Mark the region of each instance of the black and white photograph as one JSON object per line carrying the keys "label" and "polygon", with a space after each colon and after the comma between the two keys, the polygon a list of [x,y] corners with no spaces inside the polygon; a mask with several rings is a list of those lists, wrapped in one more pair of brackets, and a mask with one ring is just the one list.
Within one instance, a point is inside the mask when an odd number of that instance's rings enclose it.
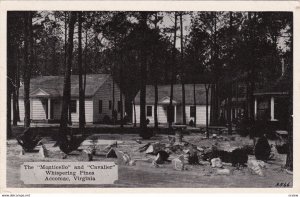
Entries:
{"label": "black and white photograph", "polygon": [[6,188],[282,188],[293,188],[293,145],[297,143],[293,139],[293,69],[294,11],[184,11],[180,9],[171,11],[143,10],[114,10],[88,11],[89,10],[7,10],[6,15],[6,108],[6,140]]}

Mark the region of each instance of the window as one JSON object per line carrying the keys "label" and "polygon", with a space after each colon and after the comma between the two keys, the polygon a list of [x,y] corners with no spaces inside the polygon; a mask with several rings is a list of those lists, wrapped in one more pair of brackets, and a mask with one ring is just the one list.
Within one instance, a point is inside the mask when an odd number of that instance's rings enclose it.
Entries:
{"label": "window", "polygon": [[70,112],[72,113],[76,113],[77,111],[77,106],[76,102],[77,104],[76,100],[71,100],[70,103]]}
{"label": "window", "polygon": [[113,109],[112,108],[112,102],[113,101],[109,100],[109,110]]}
{"label": "window", "polygon": [[191,117],[195,118],[196,112],[196,107],[194,106],[190,106],[190,117]]}
{"label": "window", "polygon": [[102,100],[99,100],[99,114],[103,113],[102,112]]}
{"label": "window", "polygon": [[147,106],[147,116],[152,117],[152,106]]}
{"label": "window", "polygon": [[118,112],[121,112],[121,107],[122,109],[121,103],[122,105],[121,101],[118,101]]}

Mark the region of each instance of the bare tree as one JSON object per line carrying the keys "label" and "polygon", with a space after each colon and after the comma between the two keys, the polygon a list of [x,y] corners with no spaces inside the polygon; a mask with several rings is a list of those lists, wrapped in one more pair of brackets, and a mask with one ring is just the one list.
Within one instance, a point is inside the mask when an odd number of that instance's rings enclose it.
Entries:
{"label": "bare tree", "polygon": [[85,122],[85,110],[84,112],[85,104],[85,94],[83,85],[82,74],[83,74],[82,67],[82,12],[77,12],[78,20],[78,60],[79,86],[79,128],[82,132],[84,130]]}
{"label": "bare tree", "polygon": [[68,117],[69,106],[71,98],[71,71],[72,63],[73,47],[73,43],[74,27],[76,20],[76,14],[75,12],[71,12],[69,26],[69,30],[68,35],[69,35],[68,39],[67,50],[67,62],[65,70],[64,82],[63,93],[63,99],[62,106],[61,117],[60,126],[63,131],[66,131],[67,129]]}
{"label": "bare tree", "polygon": [[184,61],[183,63],[184,58],[184,54],[183,47],[184,43],[183,42],[183,29],[182,12],[180,12],[180,27],[181,33],[180,37],[181,45],[181,62],[180,60],[181,66],[181,77],[182,93],[182,113],[183,119],[182,119],[184,126],[186,123],[186,114],[185,105],[185,76]]}
{"label": "bare tree", "polygon": [[175,73],[174,69],[176,61],[175,58],[176,48],[176,44],[177,22],[177,12],[174,12],[175,19],[174,26],[174,39],[173,44],[172,57],[171,74],[171,78],[170,89],[171,87],[170,94],[170,102],[168,108],[168,119],[169,129],[171,129],[172,124],[174,116],[173,96],[173,86],[175,78]]}

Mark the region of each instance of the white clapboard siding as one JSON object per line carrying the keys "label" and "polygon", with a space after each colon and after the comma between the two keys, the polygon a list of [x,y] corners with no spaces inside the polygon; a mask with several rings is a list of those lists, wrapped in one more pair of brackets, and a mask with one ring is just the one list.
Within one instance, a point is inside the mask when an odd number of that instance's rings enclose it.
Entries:
{"label": "white clapboard siding", "polygon": [[20,121],[24,121],[25,114],[25,110],[24,101],[23,99],[19,99],[19,109]]}
{"label": "white clapboard siding", "polygon": [[45,104],[44,106],[41,99],[31,99],[32,106],[31,110],[32,114],[32,119],[35,120],[42,120],[46,119],[46,111]]}
{"label": "white clapboard siding", "polygon": [[[150,124],[154,124],[154,105],[146,105],[146,112],[145,110],[146,115],[146,119],[149,119],[150,123],[149,121]],[[147,106],[152,106],[152,116],[147,116]]]}
{"label": "white clapboard siding", "polygon": [[[197,119],[196,124],[203,125],[207,124],[206,123],[206,106],[204,105],[197,105],[196,110],[196,117]],[[188,106],[186,106],[186,119],[187,123],[191,120],[195,121],[194,120],[194,117],[190,117],[190,105]],[[208,119],[210,116],[210,106],[208,106]]]}
{"label": "white clapboard siding", "polygon": [[136,122],[139,123],[140,123],[140,105],[136,105],[135,108],[136,112],[134,115],[134,107],[132,110],[132,118],[134,124],[134,117],[136,113]]}
{"label": "white clapboard siding", "polygon": [[167,114],[166,105],[164,108],[162,105],[158,105],[158,122],[161,123],[167,123]]}
{"label": "white clapboard siding", "polygon": [[[87,123],[89,123],[93,122],[93,100],[91,99],[86,99],[85,102],[85,118]],[[79,101],[77,98],[76,101],[76,113],[71,113],[72,122],[79,122]],[[75,99],[71,99],[74,100],[75,100]]]}
{"label": "white clapboard siding", "polygon": [[[104,83],[96,92],[93,98],[93,103],[94,107],[93,112],[93,122],[100,122],[103,120],[104,116],[108,116],[112,119],[112,109],[109,109],[109,101],[113,102],[113,81],[111,77],[109,77]],[[115,98],[114,107],[116,111],[118,106],[118,101],[120,101],[120,90],[117,84],[115,82],[114,87],[114,92]],[[102,113],[99,113],[99,100],[102,100]],[[125,111],[125,97],[123,94],[123,102],[122,100],[123,106],[123,114]],[[118,119],[120,119],[120,114],[118,111]]]}
{"label": "white clapboard siding", "polygon": [[[206,106],[204,105],[199,105],[196,107],[197,113],[196,111],[197,122],[195,122],[199,125],[205,125],[206,123]],[[158,108],[158,122],[161,123],[167,123],[167,113],[166,108],[165,108],[161,105],[159,105]],[[181,123],[182,121],[182,110],[181,106],[176,106],[176,123]],[[187,125],[191,119],[194,121],[194,118],[191,118],[190,115],[190,106],[186,106],[186,119]],[[140,105],[136,105],[136,118],[138,124],[140,121]],[[152,110],[153,110],[152,117],[148,117],[146,118],[150,120],[150,123],[154,123],[154,107],[153,105]],[[210,117],[210,105],[208,108],[208,117]],[[134,113],[133,115],[133,122],[134,120]]]}

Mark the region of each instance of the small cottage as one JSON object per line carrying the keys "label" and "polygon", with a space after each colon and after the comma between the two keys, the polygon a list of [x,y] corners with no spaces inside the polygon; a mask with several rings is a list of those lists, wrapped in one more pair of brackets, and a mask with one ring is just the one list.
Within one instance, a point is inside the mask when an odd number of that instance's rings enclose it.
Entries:
{"label": "small cottage", "polygon": [[[92,123],[103,122],[104,117],[112,119],[113,101],[114,103],[114,108],[117,112],[117,119],[120,119],[122,111],[124,112],[124,99],[123,102],[123,109],[121,111],[120,91],[119,86],[115,83],[113,83],[113,78],[107,74],[92,74],[86,76],[85,105],[85,117],[87,123]],[[61,116],[62,103],[64,76],[42,76],[31,79],[30,84],[30,117],[32,121],[42,121],[49,122],[57,120],[60,120]],[[79,80],[78,75],[71,75],[71,96],[70,109],[72,122],[79,122]],[[24,120],[24,88],[21,86],[19,93],[19,105],[20,121]],[[114,90],[114,101],[113,100],[113,88]]]}
{"label": "small cottage", "polygon": [[[204,84],[196,84],[195,87],[196,103],[196,107],[194,104],[194,91],[193,84],[185,84],[185,103],[186,119],[187,125],[191,120],[194,122],[196,116],[196,125],[206,125],[206,95],[205,88]],[[170,102],[170,85],[158,85],[158,107],[157,111],[158,115],[158,123],[168,123],[167,108]],[[181,84],[174,84],[173,91],[174,96],[173,101],[173,113],[174,117],[171,117],[175,124],[180,124],[183,122],[182,101],[182,88]],[[146,119],[148,119],[150,124],[154,122],[154,113],[155,91],[153,85],[146,85]],[[136,109],[132,111],[136,113],[133,113],[133,121],[136,115],[136,122],[139,123],[140,121],[140,91],[135,98],[133,107]],[[210,90],[208,96],[208,105],[208,114],[210,114]]]}
{"label": "small cottage", "polygon": [[289,103],[289,95],[288,91],[292,83],[289,80],[285,75],[272,84],[268,85],[268,86],[261,89],[255,91],[254,96],[255,97],[254,106],[255,120],[265,120],[273,122],[277,122],[276,126],[277,125],[282,129],[286,129],[287,124],[289,115],[288,109]]}

